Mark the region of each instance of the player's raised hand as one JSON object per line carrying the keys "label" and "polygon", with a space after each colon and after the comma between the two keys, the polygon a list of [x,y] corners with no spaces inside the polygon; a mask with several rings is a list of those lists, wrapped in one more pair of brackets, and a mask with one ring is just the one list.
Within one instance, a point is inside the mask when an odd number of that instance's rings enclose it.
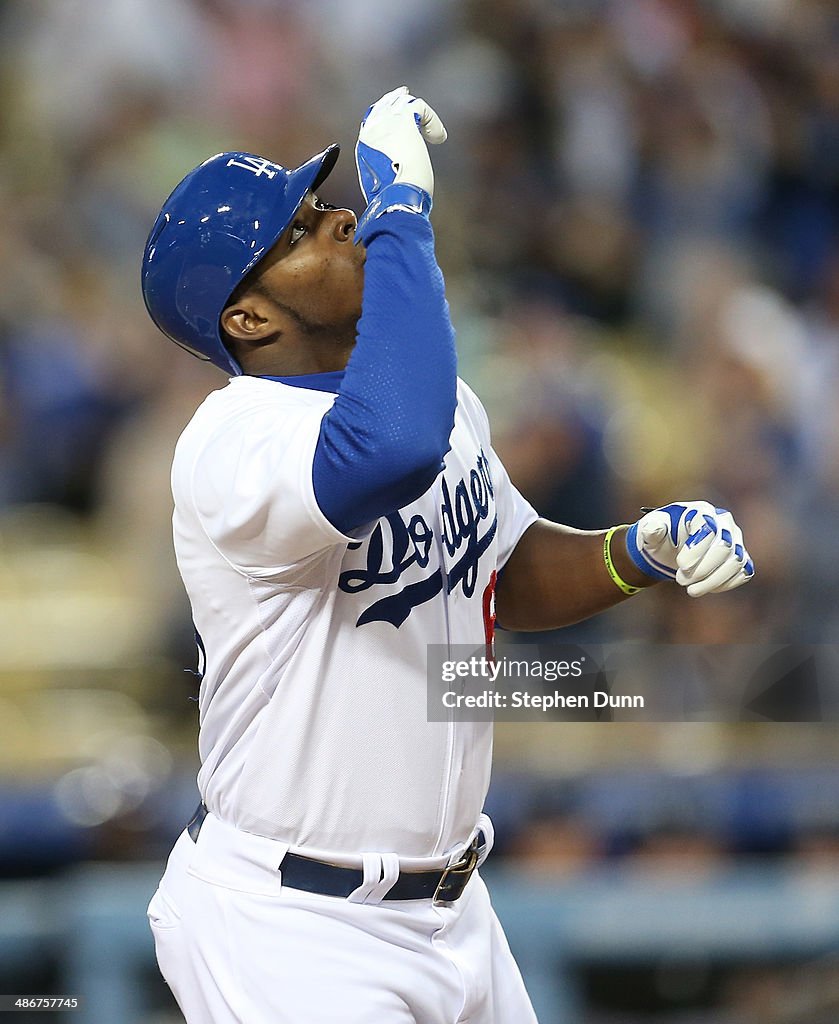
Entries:
{"label": "player's raised hand", "polygon": [[384,95],[369,108],[362,120],[355,152],[360,186],[367,205],[372,204],[385,187],[395,184],[404,184],[420,190],[429,197],[433,196],[434,176],[426,143],[439,144],[446,140],[446,131],[439,117],[424,100],[411,95],[405,85]]}
{"label": "player's raised hand", "polygon": [[649,511],[627,532],[626,543],[631,558],[642,571],[653,578],[672,580],[686,588],[689,595],[695,597],[732,590],[751,579],[754,574],[754,565],[744,545],[742,532],[729,511],[715,506],[705,501],[682,501]]}

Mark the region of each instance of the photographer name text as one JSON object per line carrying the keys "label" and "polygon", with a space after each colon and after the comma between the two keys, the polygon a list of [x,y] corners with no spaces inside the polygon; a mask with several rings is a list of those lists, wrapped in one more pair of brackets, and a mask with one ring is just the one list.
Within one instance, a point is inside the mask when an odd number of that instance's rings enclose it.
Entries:
{"label": "photographer name text", "polygon": [[448,709],[533,709],[537,710],[599,708],[645,708],[644,696],[636,695],[614,695],[604,691],[594,691],[589,694],[563,694],[556,690],[551,694],[520,691],[505,692],[492,689],[486,689],[481,692],[469,694],[446,690],[442,695],[442,705]]}

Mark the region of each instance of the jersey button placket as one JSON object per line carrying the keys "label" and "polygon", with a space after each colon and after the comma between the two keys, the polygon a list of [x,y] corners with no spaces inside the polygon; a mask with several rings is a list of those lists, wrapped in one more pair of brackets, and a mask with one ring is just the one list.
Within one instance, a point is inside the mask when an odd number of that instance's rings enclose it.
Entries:
{"label": "jersey button placket", "polygon": [[[445,546],[443,539],[442,494],[442,473],[434,484],[435,496],[435,534],[442,577],[442,595],[446,643],[449,656],[451,656],[451,646],[452,642],[449,593],[449,580]],[[455,745],[455,724],[453,712],[447,721],[447,738],[446,761],[441,798],[438,835],[435,844],[435,853],[439,853],[447,821],[450,801]]]}

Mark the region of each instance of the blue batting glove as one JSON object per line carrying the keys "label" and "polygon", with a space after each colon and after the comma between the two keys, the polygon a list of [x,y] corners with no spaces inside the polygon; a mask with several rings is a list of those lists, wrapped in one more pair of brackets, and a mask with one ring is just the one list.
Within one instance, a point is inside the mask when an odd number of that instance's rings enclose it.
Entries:
{"label": "blue batting glove", "polygon": [[377,217],[396,208],[427,215],[431,208],[434,184],[433,172],[426,143],[439,144],[446,140],[446,131],[438,116],[424,100],[413,97],[404,86],[385,95],[370,107],[361,123],[355,153],[360,187],[368,207],[361,219],[359,229]]}
{"label": "blue batting glove", "polygon": [[648,512],[626,532],[627,551],[639,569],[653,578],[671,580],[686,588],[689,595],[695,597],[732,590],[748,581],[754,574],[754,565],[744,545],[742,532],[729,511],[704,501],[675,502]]}

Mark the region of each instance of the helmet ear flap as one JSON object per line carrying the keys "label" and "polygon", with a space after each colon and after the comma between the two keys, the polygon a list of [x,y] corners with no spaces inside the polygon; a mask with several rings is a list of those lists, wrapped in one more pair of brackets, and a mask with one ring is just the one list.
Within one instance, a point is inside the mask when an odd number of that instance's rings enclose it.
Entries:
{"label": "helmet ear flap", "polygon": [[185,265],[178,283],[178,289],[184,297],[189,296],[189,304],[184,303],[184,316],[191,316],[191,321],[198,334],[205,335],[213,330],[217,319],[203,316],[204,312],[214,308],[217,296],[231,292],[235,286],[232,274],[228,267],[208,264],[193,266]]}
{"label": "helmet ear flap", "polygon": [[145,305],[154,322],[169,338],[198,357],[210,361],[229,374],[240,375],[243,371],[228,351],[221,333],[220,316],[236,288],[272,247],[287,228],[307,192],[325,180],[338,159],[339,147],[335,144],[292,171],[253,154],[233,152],[213,156],[189,173],[170,195],[154,223],[145,247],[142,270],[142,286]]}

